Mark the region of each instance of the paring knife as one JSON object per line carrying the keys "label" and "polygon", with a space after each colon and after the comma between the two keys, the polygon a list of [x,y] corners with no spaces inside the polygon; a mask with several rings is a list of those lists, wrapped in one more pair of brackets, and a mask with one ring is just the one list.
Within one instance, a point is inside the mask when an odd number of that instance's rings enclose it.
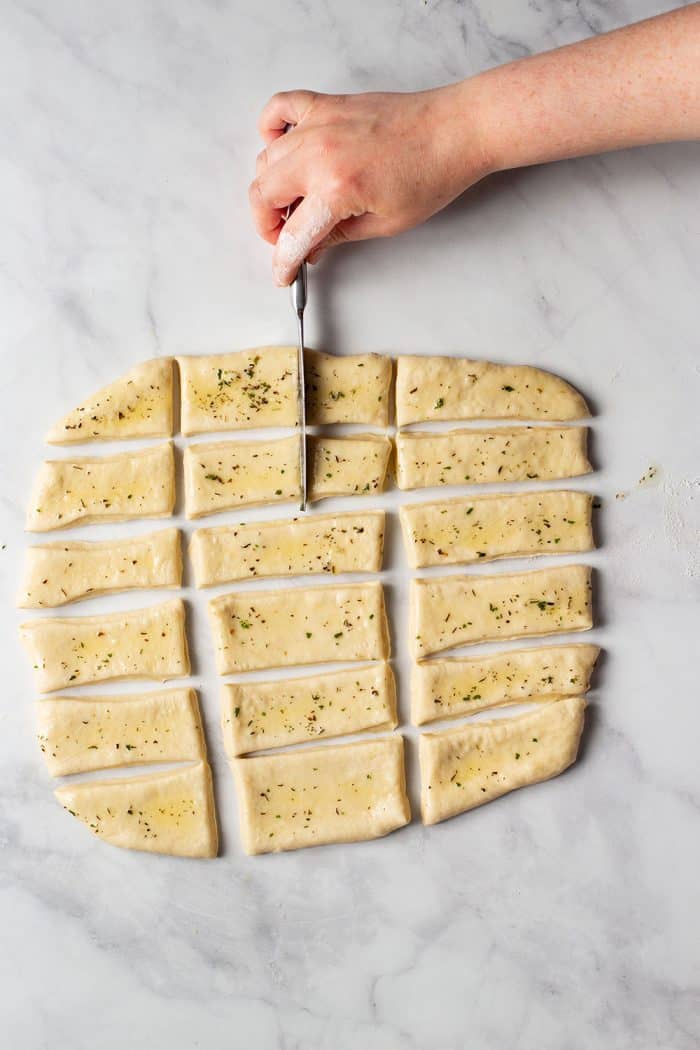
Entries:
{"label": "paring knife", "polygon": [[[304,312],[307,300],[307,263],[303,261],[290,287],[292,304],[297,319],[298,345],[298,413],[300,432],[300,466],[301,494],[300,511],[306,512],[307,506],[306,428],[305,393],[304,360]],[[284,218],[286,222],[295,209],[297,202],[289,205]],[[285,134],[293,130],[294,125],[288,124],[285,129]]]}

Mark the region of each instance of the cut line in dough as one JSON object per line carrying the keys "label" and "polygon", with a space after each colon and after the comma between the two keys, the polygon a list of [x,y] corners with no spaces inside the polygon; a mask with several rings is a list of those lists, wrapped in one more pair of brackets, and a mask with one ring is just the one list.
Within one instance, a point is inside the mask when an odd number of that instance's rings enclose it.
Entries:
{"label": "cut line in dough", "polygon": [[56,798],[70,814],[87,825],[94,834],[110,844],[122,848],[194,858],[211,858],[218,854],[218,837],[210,767],[205,761],[162,772],[133,777],[86,781],[64,785],[55,791]]}
{"label": "cut line in dough", "polygon": [[119,440],[143,437],[170,437],[173,432],[173,358],[159,358],[140,363],[114,382],[104,387],[69,413],[49,430],[45,441],[50,444],[65,444],[104,440]]}
{"label": "cut line in dough", "polygon": [[217,355],[178,357],[181,392],[181,428],[184,435],[239,429],[296,426],[299,421],[297,347],[270,346]]}
{"label": "cut line in dough", "polygon": [[591,521],[592,495],[562,490],[530,493],[490,495],[400,506],[400,514],[404,543],[409,563],[414,568],[493,560],[531,555],[590,551],[593,546]]}
{"label": "cut line in dough", "polygon": [[340,586],[297,587],[274,591],[251,590],[231,593],[214,599],[208,605],[218,673],[223,674],[259,669],[330,662],[384,660],[391,654],[382,585],[376,582]]}
{"label": "cut line in dough", "polygon": [[185,450],[183,459],[186,515],[190,519],[238,507],[298,500],[300,492],[300,471],[299,436],[261,441],[234,441],[191,445]]}
{"label": "cut line in dough", "polygon": [[185,629],[185,607],[181,599],[173,599],[159,605],[131,611],[93,616],[36,619],[20,626],[20,637],[34,668],[36,684],[40,692],[50,692],[69,686],[76,686],[110,679],[141,678],[166,679],[189,675],[190,666]]}
{"label": "cut line in dough", "polygon": [[339,356],[306,349],[304,353],[306,394],[306,408],[307,424],[320,425],[342,423],[354,423],[386,427],[389,422],[389,404],[393,365],[391,358],[373,353]]}
{"label": "cut line in dough", "polygon": [[396,692],[393,674],[387,662],[337,672],[264,682],[245,682],[223,685],[222,727],[226,752],[231,757],[321,738],[325,740],[358,732],[386,730],[396,728]]}
{"label": "cut line in dough", "polygon": [[56,607],[83,599],[132,589],[180,587],[182,579],[182,561],[179,529],[169,528],[141,536],[122,540],[96,541],[61,541],[28,547],[26,551],[24,573],[18,600],[19,608],[37,608]]}
{"label": "cut line in dough", "polygon": [[420,735],[421,803],[423,824],[434,824],[479,806],[518,788],[528,786],[557,776],[575,762],[584,722],[585,700],[580,697],[572,697],[545,704],[518,717],[468,723],[458,728]]}
{"label": "cut line in dough", "polygon": [[41,699],[37,704],[37,738],[50,775],[59,776],[133,764],[204,759],[206,755],[197,694],[193,689],[183,688],[155,692],[110,696],[59,697]]}
{"label": "cut line in dough", "polygon": [[414,656],[419,658],[462,645],[485,641],[588,630],[592,627],[591,594],[591,568],[583,565],[567,565],[509,575],[459,575],[411,580],[411,633]]}
{"label": "cut line in dough", "polygon": [[581,419],[590,416],[585,400],[570,384],[554,374],[526,365],[505,365],[456,357],[426,356],[400,356],[397,360],[396,401],[397,427],[419,422],[441,420],[503,419],[565,421]]}
{"label": "cut line in dough", "polygon": [[318,515],[282,520],[197,529],[194,533],[189,547],[197,588],[246,579],[325,573],[331,574],[381,571],[382,564],[385,516],[383,511],[369,511],[361,513]]}
{"label": "cut line in dough", "polygon": [[86,457],[44,461],[37,476],[27,514],[26,529],[37,533],[63,528],[76,523],[84,524],[122,521],[143,517],[166,517],[172,514],[175,501],[175,470],[172,444],[168,443],[139,450],[100,457]]}
{"label": "cut line in dough", "polygon": [[516,428],[458,429],[443,432],[399,433],[396,438],[398,488],[405,490],[435,486],[495,483],[532,480],[551,480],[584,475],[592,470],[586,454],[587,427],[530,427],[520,426]]}
{"label": "cut line in dough", "polygon": [[381,837],[409,823],[410,809],[405,786],[403,737],[394,735],[379,740],[295,751],[266,756],[233,759],[232,766],[237,786],[242,844],[246,853],[252,855],[333,843],[355,842]]}
{"label": "cut line in dough", "polygon": [[496,706],[586,693],[590,685],[590,678],[600,649],[595,645],[574,644],[511,650],[477,658],[463,659],[452,658],[421,661],[414,665],[411,678],[411,719],[415,726],[439,720],[467,715]]}
{"label": "cut line in dough", "polygon": [[362,434],[335,438],[324,436],[311,436],[307,437],[309,494],[310,500],[314,501],[333,496],[367,495],[383,491],[392,450],[391,440],[387,437],[370,434]]}

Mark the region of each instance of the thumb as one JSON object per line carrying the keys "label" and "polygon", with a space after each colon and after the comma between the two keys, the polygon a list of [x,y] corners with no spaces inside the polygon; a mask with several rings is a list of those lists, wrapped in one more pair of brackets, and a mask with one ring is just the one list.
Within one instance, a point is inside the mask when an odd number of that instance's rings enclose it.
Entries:
{"label": "thumb", "polygon": [[272,266],[275,283],[280,286],[290,285],[300,266],[312,252],[314,248],[328,236],[338,221],[327,202],[315,195],[309,195],[303,199],[284,225],[279,235],[273,254]]}

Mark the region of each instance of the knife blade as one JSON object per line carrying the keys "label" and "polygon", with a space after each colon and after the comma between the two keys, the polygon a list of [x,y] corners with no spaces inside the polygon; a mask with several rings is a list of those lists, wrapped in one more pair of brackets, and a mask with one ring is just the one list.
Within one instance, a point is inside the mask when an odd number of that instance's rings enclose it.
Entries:
{"label": "knife blade", "polygon": [[305,513],[307,509],[307,474],[306,451],[306,420],[305,397],[304,356],[304,312],[307,300],[307,264],[303,261],[291,286],[291,293],[292,305],[297,318],[298,360],[298,404],[300,435],[300,467],[301,493],[300,510]]}

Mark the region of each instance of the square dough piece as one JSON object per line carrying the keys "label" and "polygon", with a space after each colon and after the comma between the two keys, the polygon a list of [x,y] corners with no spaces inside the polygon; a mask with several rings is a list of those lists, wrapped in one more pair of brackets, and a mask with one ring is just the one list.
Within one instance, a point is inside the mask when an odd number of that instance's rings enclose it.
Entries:
{"label": "square dough piece", "polygon": [[209,610],[218,674],[225,674],[258,669],[330,662],[373,660],[386,660],[391,653],[382,585],[376,582],[341,586],[323,586],[267,591],[251,590],[224,595],[209,602]]}
{"label": "square dough piece", "polygon": [[195,690],[184,688],[157,692],[110,696],[59,697],[42,699],[37,704],[37,737],[50,775],[59,776],[133,764],[204,759],[206,755],[197,696]]}
{"label": "square dough piece", "polygon": [[338,672],[265,682],[243,682],[224,686],[222,724],[225,747],[230,757],[320,738],[326,739],[363,731],[395,729],[396,725],[396,693],[393,673],[386,662]]}
{"label": "square dough piece", "polygon": [[36,479],[27,514],[26,530],[36,532],[44,532],[78,523],[82,524],[123,521],[141,517],[166,517],[172,514],[175,501],[175,470],[172,446],[170,442],[141,450],[100,457],[84,457],[43,462]]}
{"label": "square dough piece", "polygon": [[583,565],[566,565],[511,575],[438,577],[411,580],[411,633],[414,655],[418,658],[461,645],[493,640],[588,630],[592,627],[591,594],[591,569]]}
{"label": "square dough piece", "polygon": [[185,449],[183,460],[186,516],[191,519],[238,507],[298,500],[300,495],[300,437],[294,436],[282,439],[259,441],[234,441],[192,445]]}
{"label": "square dough piece", "polygon": [[543,492],[460,498],[438,502],[403,505],[399,510],[408,562],[413,568],[494,560],[503,558],[552,553],[575,553],[592,550],[594,544],[591,523],[592,496],[583,492],[551,491]]}
{"label": "square dough piece", "polygon": [[403,738],[398,734],[375,741],[294,751],[270,756],[234,759],[232,765],[238,793],[241,835],[244,850],[250,855],[335,843],[376,839],[410,822],[410,809],[405,787]]}
{"label": "square dough piece", "polygon": [[140,588],[180,587],[182,577],[182,563],[179,529],[171,528],[124,540],[55,542],[29,547],[26,552],[24,575],[18,598],[18,608],[57,607],[70,602],[105,594]]}
{"label": "square dough piece", "polygon": [[281,346],[256,348],[220,355],[178,357],[181,393],[181,428],[184,435],[229,430],[270,427],[297,426],[299,421],[297,347]]}
{"label": "square dough piece", "polygon": [[383,551],[385,516],[383,511],[370,511],[358,514],[314,515],[301,518],[198,529],[194,533],[189,549],[198,588],[245,579],[327,573],[377,572],[381,570]]}
{"label": "square dough piece", "polygon": [[311,436],[307,437],[309,499],[314,501],[333,496],[354,495],[367,495],[383,491],[392,448],[391,439],[377,435],[364,434],[348,437],[331,438],[324,436]]}
{"label": "square dough piece", "polygon": [[105,440],[131,439],[141,437],[170,437],[173,432],[173,358],[158,358],[141,363],[82,403],[51,428],[45,440],[50,444],[63,444]]}
{"label": "square dough piece", "polygon": [[20,636],[34,668],[36,684],[40,692],[51,692],[70,685],[74,686],[111,679],[142,678],[165,679],[188,675],[190,668],[185,629],[185,608],[181,599],[174,599],[159,605],[132,611],[83,617],[37,619],[20,626]]}
{"label": "square dough piece", "polygon": [[318,425],[341,423],[355,423],[386,427],[389,422],[389,404],[393,364],[391,358],[373,353],[357,355],[338,356],[306,349],[304,354],[305,368],[306,406],[307,424]]}
{"label": "square dough piece", "polygon": [[518,788],[531,785],[557,776],[575,762],[584,722],[585,700],[580,697],[572,697],[545,704],[519,717],[469,723],[459,728],[420,735],[419,746],[421,781],[421,804],[423,824],[434,824],[476,807]]}
{"label": "square dough piece", "polygon": [[414,665],[411,678],[411,720],[416,725],[472,713],[496,706],[529,700],[582,694],[588,691],[593,668],[599,654],[599,648],[593,645],[575,644],[505,651],[494,655],[467,659],[450,658],[421,661]]}
{"label": "square dough piece", "polygon": [[434,486],[492,483],[532,480],[551,480],[588,474],[592,469],[587,457],[587,427],[550,428],[521,426],[516,428],[496,428],[488,430],[458,429],[444,432],[400,433],[396,436],[398,488],[406,490]]}
{"label": "square dough piece", "polygon": [[445,420],[502,419],[565,421],[588,417],[590,413],[583,397],[569,384],[558,376],[531,366],[501,365],[481,360],[471,360],[459,357],[401,356],[397,359],[396,404],[397,427],[421,421]]}
{"label": "square dough piece", "polygon": [[126,778],[114,778],[101,781],[91,780],[68,784],[57,789],[54,794],[66,810],[87,825],[95,835],[112,845],[123,848],[185,857],[204,858],[216,857],[218,850],[218,836],[210,767],[202,761],[193,764],[158,773]]}

